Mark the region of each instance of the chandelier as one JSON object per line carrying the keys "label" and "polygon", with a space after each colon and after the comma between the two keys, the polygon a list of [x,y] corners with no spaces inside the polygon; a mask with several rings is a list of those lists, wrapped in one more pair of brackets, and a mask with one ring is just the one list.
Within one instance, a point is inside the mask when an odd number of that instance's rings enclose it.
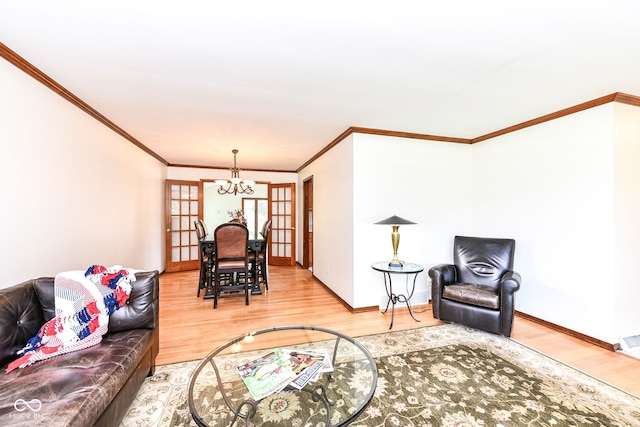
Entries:
{"label": "chandelier", "polygon": [[215,180],[215,184],[219,186],[218,193],[222,195],[227,194],[231,194],[235,195],[239,193],[242,194],[253,194],[254,192],[253,188],[256,182],[252,180],[242,180],[239,176],[239,170],[236,165],[236,156],[238,152],[237,148],[232,150],[234,158],[233,168],[231,168],[232,176],[230,180]]}

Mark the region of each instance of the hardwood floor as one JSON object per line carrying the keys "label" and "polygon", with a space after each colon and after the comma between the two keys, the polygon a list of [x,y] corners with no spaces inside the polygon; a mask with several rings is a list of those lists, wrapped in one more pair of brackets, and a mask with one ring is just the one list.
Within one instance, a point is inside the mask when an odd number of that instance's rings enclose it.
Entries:
{"label": "hardwood floor", "polygon": [[[163,274],[160,279],[160,351],[156,363],[163,364],[198,359],[233,338],[249,331],[281,325],[310,325],[333,329],[354,337],[364,335],[388,332],[391,312],[385,314],[375,311],[354,314],[347,310],[323,285],[313,278],[310,272],[299,267],[273,267],[269,268],[269,290],[261,295],[250,297],[250,306],[245,306],[243,298],[232,298],[219,300],[217,309],[213,310],[213,301],[196,297],[198,276],[196,271]],[[640,360],[624,354],[612,352],[517,316],[511,338],[620,388],[640,396]],[[439,320],[433,319],[429,305],[417,306],[419,323],[413,320],[406,309],[396,309],[393,331],[442,324]]]}

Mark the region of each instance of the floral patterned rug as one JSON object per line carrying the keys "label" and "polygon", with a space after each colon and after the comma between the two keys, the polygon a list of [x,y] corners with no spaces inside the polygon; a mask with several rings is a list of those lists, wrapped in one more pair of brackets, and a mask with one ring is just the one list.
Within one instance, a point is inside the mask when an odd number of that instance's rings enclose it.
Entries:
{"label": "floral patterned rug", "polygon": [[[640,426],[640,398],[613,387],[513,340],[456,325],[442,325],[361,337],[357,340],[368,349],[376,360],[379,375],[377,389],[371,404],[351,425],[357,427],[383,426],[422,427],[453,426]],[[120,427],[143,426],[171,427],[176,426],[196,426],[190,417],[186,397],[189,378],[198,361],[158,366],[155,376],[146,379]],[[275,406],[270,422],[281,425],[318,427],[323,426],[297,419],[287,407],[287,398]]]}

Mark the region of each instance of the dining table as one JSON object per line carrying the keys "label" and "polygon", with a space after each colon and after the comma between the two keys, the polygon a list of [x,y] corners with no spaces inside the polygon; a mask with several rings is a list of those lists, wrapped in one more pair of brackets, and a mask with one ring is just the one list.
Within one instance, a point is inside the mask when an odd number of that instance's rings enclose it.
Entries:
{"label": "dining table", "polygon": [[[204,263],[205,267],[205,292],[204,299],[214,299],[213,273],[215,252],[215,241],[212,233],[200,241],[201,252],[207,261]],[[265,250],[265,239],[248,239],[248,254],[252,253],[256,255],[254,259],[257,260],[258,254]],[[258,295],[262,294],[259,281],[257,277],[257,271],[256,260],[254,262],[251,270],[253,281],[250,285],[251,287],[250,295]]]}

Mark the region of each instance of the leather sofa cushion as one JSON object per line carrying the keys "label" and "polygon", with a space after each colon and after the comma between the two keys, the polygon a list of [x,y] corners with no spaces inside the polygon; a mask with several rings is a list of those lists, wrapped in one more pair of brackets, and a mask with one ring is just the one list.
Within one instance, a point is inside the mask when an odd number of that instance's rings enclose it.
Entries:
{"label": "leather sofa cushion", "polygon": [[42,417],[43,425],[56,425],[64,426],[93,425],[134,371],[141,358],[151,347],[153,338],[153,330],[137,329],[104,335],[102,343],[92,347],[44,360],[22,369],[16,369],[8,374],[4,374],[5,365],[0,376],[0,420],[8,421],[6,425],[34,425],[33,420],[16,420],[15,400],[21,398],[27,401],[38,399],[42,405],[37,415]]}
{"label": "leather sofa cushion", "polygon": [[499,307],[499,295],[490,288],[484,287],[478,285],[462,283],[445,285],[442,293],[443,298],[469,304],[497,310]]}
{"label": "leather sofa cushion", "polygon": [[14,286],[0,290],[0,366],[6,365],[17,357],[16,352],[24,347],[28,340],[34,336],[45,322],[38,298],[34,289],[34,279]]}
{"label": "leather sofa cushion", "polygon": [[34,280],[34,287],[39,300],[45,321],[48,321],[55,317],[55,296],[54,277],[42,277]]}
{"label": "leather sofa cushion", "polygon": [[132,291],[129,299],[125,305],[111,314],[109,322],[109,332],[116,332],[140,328],[153,329],[158,327],[157,321],[159,312],[159,302],[158,271],[136,272],[136,281],[132,283]]}

